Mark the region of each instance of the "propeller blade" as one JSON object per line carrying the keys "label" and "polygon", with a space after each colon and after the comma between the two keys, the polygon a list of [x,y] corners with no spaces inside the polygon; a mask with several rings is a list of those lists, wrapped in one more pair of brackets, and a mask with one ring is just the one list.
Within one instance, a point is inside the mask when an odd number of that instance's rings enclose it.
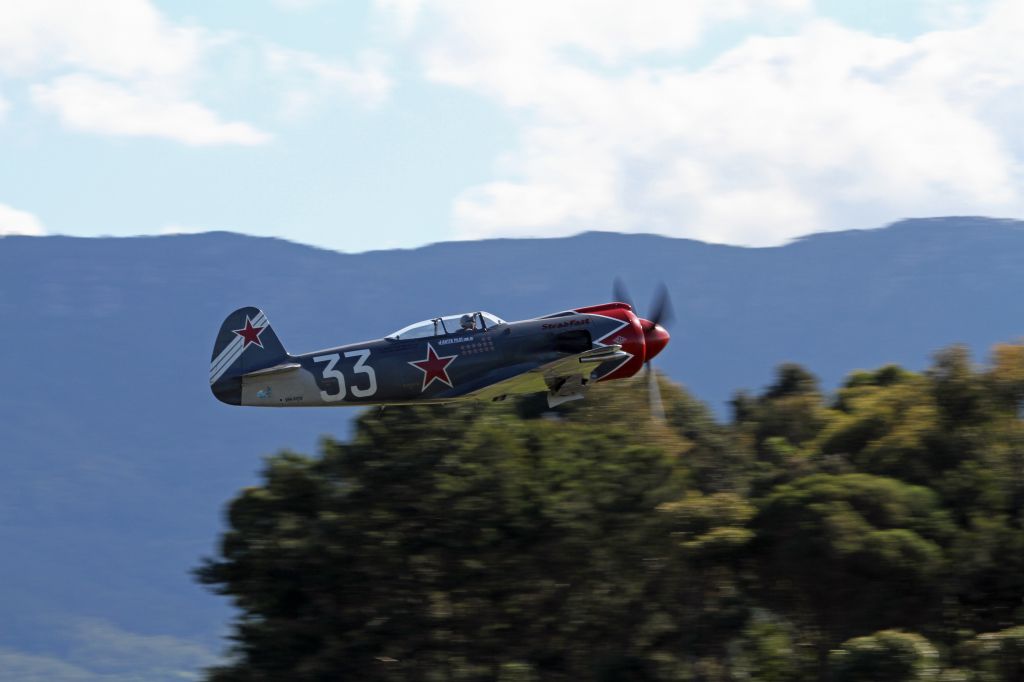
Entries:
{"label": "propeller blade", "polygon": [[656,375],[650,362],[645,363],[648,383],[648,394],[651,416],[658,421],[665,421],[665,413],[659,386]]}
{"label": "propeller blade", "polygon": [[674,318],[674,310],[670,298],[668,289],[664,282],[660,282],[651,308],[649,319],[654,325],[660,325],[666,328]]}
{"label": "propeller blade", "polygon": [[613,291],[612,295],[614,301],[625,303],[629,305],[635,311],[636,309],[631,297],[622,279],[618,277],[616,277],[613,282]]}

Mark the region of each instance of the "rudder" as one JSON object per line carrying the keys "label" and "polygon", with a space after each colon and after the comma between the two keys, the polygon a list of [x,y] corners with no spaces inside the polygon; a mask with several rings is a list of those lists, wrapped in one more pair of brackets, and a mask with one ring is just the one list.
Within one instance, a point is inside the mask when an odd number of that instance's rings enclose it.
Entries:
{"label": "rudder", "polygon": [[223,402],[235,405],[241,404],[242,375],[279,364],[286,359],[288,355],[262,310],[254,307],[244,307],[233,312],[223,322],[215,342],[210,364],[210,385],[215,396]]}

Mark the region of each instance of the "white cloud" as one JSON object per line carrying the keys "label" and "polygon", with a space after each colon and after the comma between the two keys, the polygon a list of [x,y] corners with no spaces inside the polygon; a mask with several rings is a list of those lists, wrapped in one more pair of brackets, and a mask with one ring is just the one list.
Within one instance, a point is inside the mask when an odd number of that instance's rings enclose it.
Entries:
{"label": "white cloud", "polygon": [[708,28],[724,21],[745,18],[762,9],[794,11],[804,8],[809,4],[803,0],[693,0],[683,3],[673,0],[645,0],[627,5],[618,0],[564,0],[555,4],[544,0],[525,0],[512,4],[497,0],[438,0],[428,5],[436,14],[444,17],[454,31],[445,38],[457,38],[452,48],[459,51],[470,49],[482,57],[499,60],[509,54],[549,53],[555,50],[578,50],[607,64],[614,64],[629,57],[658,52],[677,53],[696,44]]}
{"label": "white cloud", "polygon": [[31,88],[32,101],[43,110],[55,112],[69,129],[110,135],[162,137],[195,146],[222,144],[257,145],[269,140],[269,136],[248,124],[240,122],[223,122],[212,112],[199,103],[178,98],[173,94],[156,88],[148,92],[144,86],[132,89],[113,82],[100,80],[84,73],[60,77],[48,85],[36,85]]}
{"label": "white cloud", "polygon": [[264,55],[269,75],[283,80],[282,112],[286,118],[301,118],[318,103],[337,93],[351,97],[369,107],[379,106],[390,93],[392,83],[383,66],[383,57],[377,53],[365,52],[358,56],[354,63],[339,59],[326,59],[306,51],[288,49],[275,45],[265,46]]}
{"label": "white cloud", "polygon": [[[620,3],[504,3],[443,0],[429,5],[381,0],[381,6],[418,26],[409,41],[421,41],[423,71],[434,81],[480,93],[514,110],[522,126],[518,146],[498,160],[495,180],[467,190],[454,201],[454,222],[464,237],[519,234],[554,235],[595,228],[648,231],[752,245],[778,244],[805,232],[877,224],[904,216],[955,213],[1019,214],[1024,209],[1023,138],[1017,123],[1024,115],[1024,5],[1010,0],[998,4],[978,23],[968,28],[931,32],[909,42],[878,38],[812,17],[800,2],[647,2],[624,12]],[[698,70],[679,67],[678,56],[699,43],[709,26],[771,10],[800,14],[802,27],[789,37],[751,37]]]}
{"label": "white cloud", "polygon": [[409,37],[414,30],[425,0],[374,0],[375,7],[381,12],[383,17],[391,21],[396,32],[401,37]]}
{"label": "white cloud", "polygon": [[198,234],[210,232],[210,228],[194,226],[174,224],[168,224],[161,228],[158,232],[159,235],[175,235]]}
{"label": "white cloud", "polygon": [[10,103],[0,94],[0,122],[2,122],[10,108]]}
{"label": "white cloud", "polygon": [[166,21],[148,0],[91,0],[87,4],[76,0],[46,0],[38,2],[0,2],[0,73],[11,75],[29,75],[55,67],[69,67],[94,71],[105,75],[127,78],[163,76],[177,77],[190,72],[200,58],[203,39],[201,29],[175,26]]}
{"label": "white cloud", "polygon": [[195,642],[168,635],[144,635],[121,629],[104,620],[83,618],[72,620],[68,625],[70,639],[67,652],[68,660],[89,670],[104,670],[112,672],[120,679],[187,679],[196,676],[197,669],[217,663],[217,658],[203,646]]}
{"label": "white cloud", "polygon": [[[478,89],[512,106],[561,106],[565,100],[590,93],[586,77],[600,77],[600,67],[636,66],[635,58],[652,55],[677,55],[695,46],[710,27],[725,21],[747,18],[762,10],[801,11],[809,4],[804,0],[645,0],[627,5],[617,0],[566,0],[556,3],[534,0],[509,3],[498,0],[438,0],[418,9],[393,0],[380,0],[385,8],[420,18],[425,25],[433,21],[440,25],[424,54],[428,76],[439,82]],[[557,91],[558,86],[576,86],[568,96]]]}
{"label": "white cloud", "polygon": [[28,653],[0,646],[0,679],[26,681],[57,680],[64,682],[111,682],[131,680],[146,680],[197,679],[199,669],[218,663],[218,658],[199,643],[167,635],[143,635],[123,630],[105,621],[73,618],[54,627],[58,654]]}
{"label": "white cloud", "polygon": [[920,0],[919,12],[925,23],[935,29],[957,29],[969,27],[981,20],[987,8],[985,4],[976,0]]}
{"label": "white cloud", "polygon": [[0,235],[20,235],[41,236],[46,234],[44,227],[37,217],[28,212],[15,209],[0,203]]}
{"label": "white cloud", "polygon": [[45,680],[60,680],[64,682],[100,682],[101,678],[99,674],[94,674],[85,669],[62,660],[56,657],[22,652],[4,647],[0,647],[0,669],[6,679],[11,680],[40,681]]}
{"label": "white cloud", "polygon": [[[85,4],[77,0],[48,0],[44,2],[0,3],[0,75],[31,82],[32,101],[43,111],[54,114],[70,129],[93,134],[161,137],[193,145],[262,144],[272,137],[250,122],[226,121],[203,102],[204,87],[223,103],[239,93],[262,98],[289,118],[297,118],[339,93],[371,107],[384,102],[392,86],[381,56],[368,51],[349,61],[288,49],[243,34],[212,31],[200,26],[175,23],[164,17],[151,0],[97,0]],[[277,0],[286,9],[309,7],[317,0]]]}
{"label": "white cloud", "polygon": [[96,0],[85,4],[76,0],[48,0],[44,2],[0,3],[0,75],[34,81],[31,90],[33,102],[44,111],[55,113],[66,126],[75,130],[107,135],[156,136],[195,145],[233,144],[258,145],[270,137],[246,122],[224,122],[194,95],[195,84],[203,74],[202,63],[207,50],[225,41],[198,27],[176,25],[165,19],[149,0]]}

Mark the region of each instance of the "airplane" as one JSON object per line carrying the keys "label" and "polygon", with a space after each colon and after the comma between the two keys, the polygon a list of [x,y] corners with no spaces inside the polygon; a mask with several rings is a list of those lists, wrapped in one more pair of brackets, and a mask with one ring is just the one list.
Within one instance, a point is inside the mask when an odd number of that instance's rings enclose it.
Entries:
{"label": "airplane", "polygon": [[511,323],[483,311],[436,317],[412,324],[378,339],[292,356],[284,348],[263,310],[253,307],[240,308],[226,317],[214,343],[209,379],[213,395],[224,404],[261,407],[376,406],[454,403],[465,401],[502,401],[510,396],[546,392],[549,408],[584,397],[591,384],[631,377],[647,364],[653,412],[660,413],[660,395],[650,361],[666,347],[671,337],[665,327],[672,312],[667,290],[662,284],[649,319],[638,317],[621,282],[615,282],[614,294],[619,301],[577,308]]}

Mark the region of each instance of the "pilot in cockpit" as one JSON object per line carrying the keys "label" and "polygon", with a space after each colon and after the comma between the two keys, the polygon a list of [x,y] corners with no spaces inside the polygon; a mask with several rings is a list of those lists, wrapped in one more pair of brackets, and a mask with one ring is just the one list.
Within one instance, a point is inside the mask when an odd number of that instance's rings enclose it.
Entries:
{"label": "pilot in cockpit", "polygon": [[460,319],[460,326],[462,332],[471,332],[476,330],[476,324],[473,316],[469,314],[463,314]]}

